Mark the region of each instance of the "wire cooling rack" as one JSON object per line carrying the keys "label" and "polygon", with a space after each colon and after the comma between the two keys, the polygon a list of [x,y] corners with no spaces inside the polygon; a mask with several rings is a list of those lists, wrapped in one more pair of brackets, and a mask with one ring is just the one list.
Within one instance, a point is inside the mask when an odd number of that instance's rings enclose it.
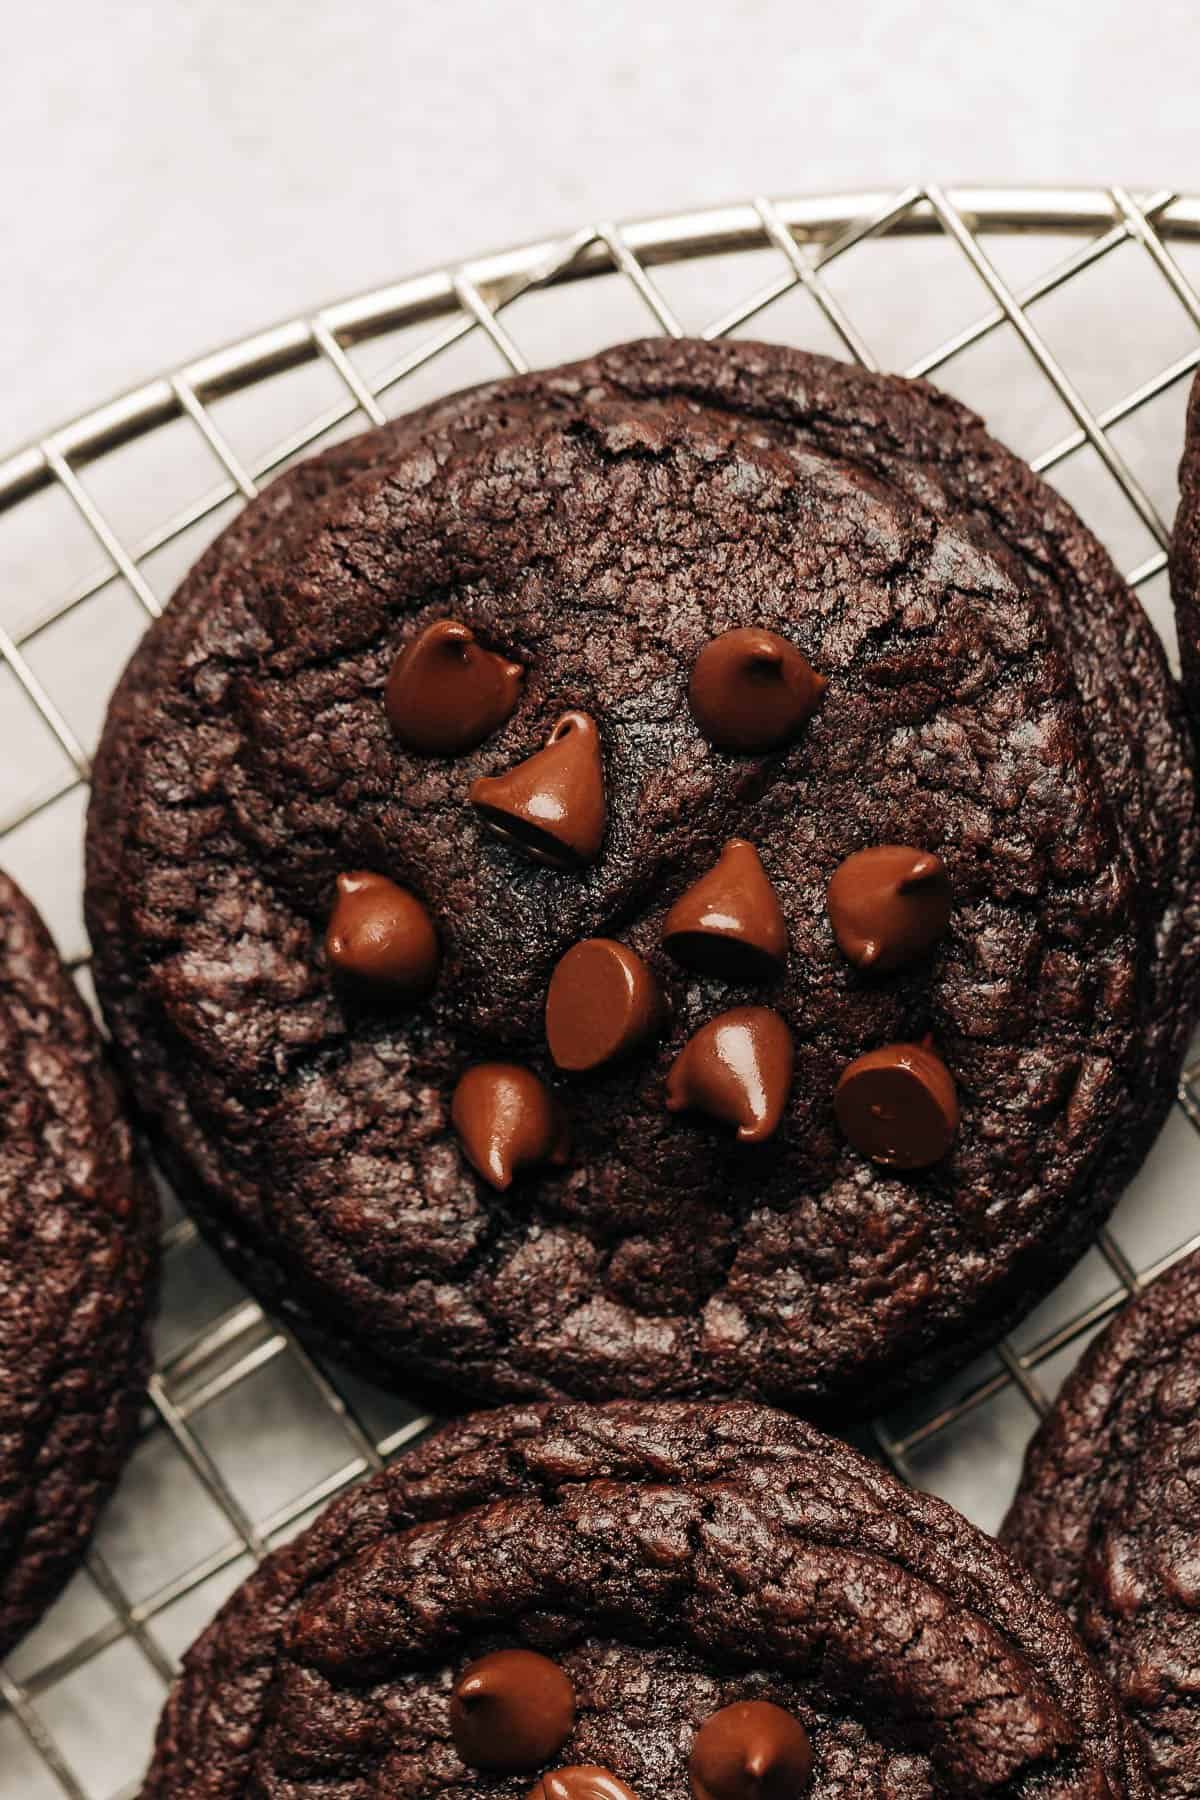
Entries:
{"label": "wire cooling rack", "polygon": [[[648,331],[765,337],[935,379],[965,400],[1068,496],[1112,550],[1174,652],[1164,568],[1188,378],[1200,363],[1200,197],[1107,190],[909,190],[898,193],[766,201],[619,226],[608,224],[413,279],[294,320],[194,363],[88,415],[0,464],[0,858],[39,903],[90,994],[80,903],[80,842],[90,758],[110,689],[137,638],[196,554],[269,476],[315,448],[476,379],[567,358]],[[429,1423],[412,1407],[309,1355],[232,1282],[165,1191],[165,1299],[144,1434],[84,1569],[45,1621],[0,1670],[0,1800],[116,1800],[136,1794],[165,1687],[189,1641],[262,1555],[305,1523],[333,1494],[382,1464]],[[1031,1427],[1088,1339],[1129,1295],[1200,1241],[1200,1062],[1195,1063],[1157,1148],[1092,1252],[1008,1341],[945,1387],[875,1423],[875,1445],[905,1479],[942,1493],[989,1529],[1001,1518]]]}

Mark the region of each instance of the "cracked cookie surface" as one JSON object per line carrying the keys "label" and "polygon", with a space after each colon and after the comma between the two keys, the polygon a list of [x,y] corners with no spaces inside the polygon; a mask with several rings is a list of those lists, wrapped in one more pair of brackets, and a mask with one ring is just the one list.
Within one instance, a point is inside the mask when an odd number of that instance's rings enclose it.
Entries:
{"label": "cracked cookie surface", "polygon": [[1197,1570],[1200,1558],[1200,1257],[1193,1254],[1146,1289],[1088,1350],[1030,1447],[1021,1485],[1002,1535],[1049,1595],[1069,1613],[1100,1666],[1107,1671],[1128,1714],[1145,1736],[1156,1792],[1175,1797],[1200,1795],[1200,1631],[1197,1619]]}
{"label": "cracked cookie surface", "polygon": [[1137,1744],[1069,1626],[998,1547],[938,1499],[906,1489],[870,1461],[797,1420],[748,1404],[627,1403],[511,1407],[446,1428],[334,1505],[300,1540],[272,1556],[223,1609],[189,1654],[164,1714],[143,1800],[300,1800],[333,1793],[383,1799],[521,1800],[535,1774],[486,1774],[461,1762],[451,1731],[450,1690],[463,1666],[493,1649],[529,1648],[553,1659],[575,1686],[575,1722],[557,1760],[608,1768],[642,1800],[684,1800],[692,1735],[714,1710],[744,1699],[772,1701],[801,1721],[812,1744],[811,1800],[914,1800],[991,1795],[1000,1800],[1137,1800],[1149,1793]]}
{"label": "cracked cookie surface", "polygon": [[[137,652],[109,711],[89,825],[89,909],[99,992],[133,1087],[200,1222],[255,1289],[304,1331],[391,1381],[422,1380],[484,1396],[742,1393],[844,1418],[969,1357],[1039,1296],[1084,1248],[1162,1120],[1196,1006],[1196,807],[1177,700],[1151,627],[1077,518],[954,403],[927,388],[769,346],[648,343],[459,396],[334,450],[282,478],[210,550]],[[579,872],[540,868],[487,835],[466,799],[471,782],[528,757],[570,707],[596,719],[603,750],[609,828],[598,860]],[[455,617],[526,672],[519,703],[494,737],[448,761],[408,753],[389,730],[381,696],[396,651],[440,617]],[[830,684],[798,743],[772,755],[727,756],[702,740],[687,706],[687,671],[711,636],[749,624],[787,635]],[[836,947],[825,911],[825,884],[846,854],[880,842],[917,842],[946,860],[956,901],[949,933],[925,960],[883,979],[853,969]],[[868,1047],[930,1033],[957,1081],[962,1124],[944,1161],[903,1179],[863,1160],[840,1137],[832,1106],[838,1072]],[[748,1147],[663,1104],[666,1073],[691,1033],[726,1007],[763,1003],[782,1013],[795,1039],[795,1076],[782,1124],[768,1143]],[[563,1081],[547,1056],[541,1012],[554,965],[582,937],[619,937],[648,961],[669,1005],[666,1032],[624,1064]],[[782,903],[791,947],[779,978],[740,986],[679,969],[660,944],[665,913],[731,836],[752,840]],[[430,998],[390,1013],[356,1007],[329,976],[321,941],[339,872],[373,868],[421,898],[441,938],[441,975]],[[481,1058],[524,1062],[553,1086],[570,1114],[569,1163],[524,1173],[499,1197],[471,1172],[449,1123],[450,1096],[465,1065]]]}
{"label": "cracked cookie surface", "polygon": [[98,1516],[132,1445],[148,1368],[147,1315],[156,1265],[157,1207],[148,1179],[138,1164],[92,1021],[34,910],[7,877],[0,873],[0,1328],[0,1658],[31,1628],[79,1564]]}
{"label": "cracked cookie surface", "polygon": [[1187,419],[1185,445],[1180,467],[1180,501],[1171,544],[1171,585],[1176,615],[1184,687],[1195,730],[1200,730],[1200,377],[1193,384]]}

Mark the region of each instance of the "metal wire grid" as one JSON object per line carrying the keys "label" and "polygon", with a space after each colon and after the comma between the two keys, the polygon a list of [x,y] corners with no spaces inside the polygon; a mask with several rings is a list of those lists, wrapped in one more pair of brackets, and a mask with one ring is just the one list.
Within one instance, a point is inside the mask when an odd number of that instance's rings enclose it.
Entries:
{"label": "metal wire grid", "polygon": [[[23,694],[23,721],[3,721],[10,744],[32,723],[50,733],[68,767],[0,815],[0,854],[7,856],[21,830],[81,792],[89,778],[88,752],[33,663],[38,645],[94,598],[123,584],[148,619],[162,610],[145,568],[148,559],[257,491],[272,472],[349,425],[384,421],[383,397],[404,399],[406,382],[473,335],[482,334],[509,370],[524,371],[527,359],[500,315],[525,295],[563,290],[603,273],[624,278],[655,328],[677,337],[684,329],[654,270],[694,258],[772,250],[778,272],[703,330],[712,339],[740,329],[792,292],[804,291],[844,354],[870,368],[877,360],[827,275],[853,249],[904,234],[943,235],[978,279],[989,302],[972,321],[911,364],[908,374],[931,375],[1008,326],[1071,420],[1070,430],[1033,460],[1046,473],[1090,447],[1119,488],[1154,546],[1128,573],[1133,586],[1144,589],[1165,567],[1169,526],[1111,433],[1200,367],[1200,297],[1170,246],[1200,239],[1200,202],[1163,191],[1138,200],[1126,191],[959,191],[913,187],[900,193],[752,204],[620,227],[612,224],[413,280],[278,327],[139,390],[0,464],[0,518],[42,490],[64,495],[104,559],[98,570],[41,604],[10,633],[0,624],[0,663]],[[144,1443],[166,1443],[221,1522],[216,1541],[143,1591],[112,1564],[103,1534],[86,1563],[92,1605],[70,1595],[0,1673],[0,1798],[66,1794],[74,1800],[123,1800],[139,1791],[135,1775],[163,1689],[173,1673],[176,1644],[163,1622],[231,1583],[326,1500],[384,1462],[428,1425],[428,1419],[313,1361],[288,1331],[228,1284],[227,1304],[170,1344],[151,1383]],[[1125,247],[1136,247],[1195,330],[1190,348],[1102,411],[1092,408],[1035,323],[1035,307]],[[907,1419],[876,1422],[874,1441],[899,1475],[919,1483],[924,1449],[1004,1395],[1020,1396],[1025,1431],[1050,1403],[1044,1376],[1146,1282],[1200,1243],[1200,1208],[1183,1206],[1168,1248],[1138,1268],[1110,1230],[1097,1243],[1106,1273],[1084,1305],[1020,1341],[1002,1344],[987,1365]],[[324,1444],[319,1474],[272,1507],[251,1509],[204,1435],[205,1416],[284,1363],[336,1439]],[[190,420],[214,467],[212,486],[128,547],[80,473],[122,444],[159,431],[172,420]],[[313,361],[333,372],[342,398],[252,460],[240,457],[214,412],[221,398]],[[88,1740],[102,1730],[85,1696],[109,1692],[97,1671],[120,1645],[134,1654],[120,1662],[119,1679],[131,1674],[140,1738],[114,1785],[111,1755],[92,1757]],[[980,238],[993,230],[1072,234],[1083,239],[1066,257],[1023,286],[1006,281]],[[430,336],[369,379],[355,360],[355,345],[425,320],[440,321]],[[192,1223],[176,1214],[165,1234],[167,1276],[204,1254]],[[1200,1137],[1199,1060],[1180,1083],[1177,1115]]]}

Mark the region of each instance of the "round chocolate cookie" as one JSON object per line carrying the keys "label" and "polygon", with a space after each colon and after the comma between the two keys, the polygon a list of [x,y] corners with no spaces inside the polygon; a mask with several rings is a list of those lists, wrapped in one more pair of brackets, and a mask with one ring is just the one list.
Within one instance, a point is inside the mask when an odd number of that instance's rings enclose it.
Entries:
{"label": "round chocolate cookie", "polygon": [[998,1336],[1080,1254],[1162,1121],[1197,1007],[1197,809],[1178,698],[1146,618],[1078,519],[957,405],[931,389],[770,346],[653,342],[462,395],[334,450],[282,478],[208,552],[135,656],[113,701],[97,764],[89,837],[89,908],[99,992],[134,1089],[201,1224],[255,1289],[304,1331],[381,1375],[500,1396],[738,1393],[846,1417],[942,1371]]}
{"label": "round chocolate cookie", "polygon": [[1154,1282],[1092,1343],[1030,1447],[1021,1484],[1002,1535],[1044,1588],[1069,1614],[1145,1737],[1156,1792],[1171,1796],[1200,1796],[1200,1437],[1200,1255],[1192,1255]]}
{"label": "round chocolate cookie", "polygon": [[132,1443],[148,1368],[147,1317],[156,1263],[157,1209],[151,1185],[137,1162],[91,1019],[33,909],[8,878],[0,874],[0,1338],[0,1657],[33,1625],[76,1568]]}
{"label": "round chocolate cookie", "polygon": [[274,1554],[229,1602],[192,1649],[166,1707],[143,1800],[300,1800],[338,1793],[364,1800],[522,1800],[688,1800],[816,1800],[996,1795],[996,1800],[1129,1800],[1149,1794],[1138,1744],[1066,1621],[998,1547],[941,1501],[905,1488],[863,1456],[795,1419],[748,1404],[625,1403],[515,1407],[463,1419],[334,1504],[301,1539]]}
{"label": "round chocolate cookie", "polygon": [[1180,500],[1171,547],[1171,583],[1177,624],[1184,689],[1195,727],[1200,731],[1200,376],[1193,385],[1187,420],[1185,446],[1180,467]]}

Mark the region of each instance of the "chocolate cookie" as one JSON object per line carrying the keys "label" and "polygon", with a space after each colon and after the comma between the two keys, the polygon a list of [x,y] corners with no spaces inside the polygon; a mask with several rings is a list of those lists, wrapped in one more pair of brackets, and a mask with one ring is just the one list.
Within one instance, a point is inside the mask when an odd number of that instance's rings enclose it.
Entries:
{"label": "chocolate cookie", "polygon": [[1200,376],[1192,387],[1187,423],[1185,447],[1180,467],[1180,502],[1174,528],[1171,552],[1171,582],[1177,623],[1184,688],[1195,727],[1200,730]]}
{"label": "chocolate cookie", "polygon": [[202,1225],[261,1295],[305,1332],[390,1380],[426,1380],[486,1396],[741,1393],[845,1417],[966,1359],[1043,1293],[1084,1248],[1162,1121],[1195,1013],[1197,818],[1179,703],[1152,629],[1106,558],[1064,503],[935,390],[770,346],[654,342],[465,394],[337,449],[283,478],[207,554],[137,652],[110,708],[89,821],[89,908],[99,991],[134,1088]]}
{"label": "chocolate cookie", "polygon": [[189,1653],[165,1711],[143,1800],[231,1800],[255,1793],[281,1800],[337,1793],[365,1800],[451,1795],[457,1800],[687,1800],[845,1797],[1137,1800],[1150,1793],[1135,1738],[1065,1620],[994,1543],[939,1500],[907,1489],[857,1453],[790,1417],[745,1404],[622,1403],[515,1407],[466,1419],[433,1437],[337,1503],[299,1540],[273,1555],[231,1600]]}
{"label": "chocolate cookie", "polygon": [[1200,1565],[1200,1255],[1190,1256],[1156,1281],[1090,1346],[1028,1450],[1022,1481],[1002,1534],[1047,1592],[1067,1610],[1146,1739],[1156,1792],[1172,1796],[1200,1795],[1200,1631],[1197,1626],[1197,1569]]}
{"label": "chocolate cookie", "polygon": [[0,1323],[0,1657],[34,1624],[80,1562],[95,1523],[132,1443],[148,1368],[147,1317],[156,1261],[157,1209],[150,1183],[138,1165],[91,1020],[35,911],[10,881],[0,873]]}

